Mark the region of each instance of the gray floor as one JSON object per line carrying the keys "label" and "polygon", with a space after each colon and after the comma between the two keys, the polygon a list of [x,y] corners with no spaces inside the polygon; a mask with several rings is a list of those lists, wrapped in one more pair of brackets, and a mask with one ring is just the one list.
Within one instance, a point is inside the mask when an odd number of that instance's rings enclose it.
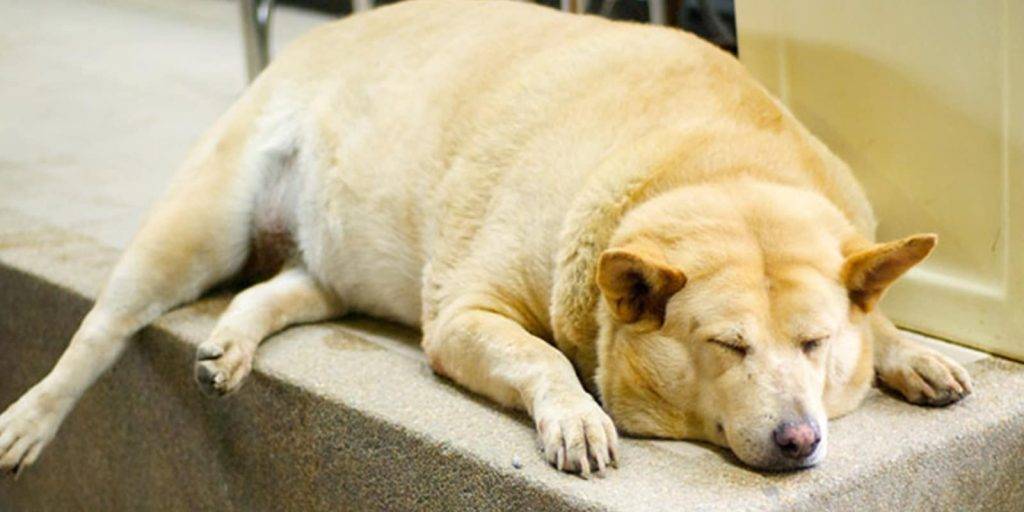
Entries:
{"label": "gray floor", "polygon": [[[0,0],[0,19],[5,27],[0,33],[0,206],[26,212],[57,226],[72,229],[113,247],[123,247],[194,141],[228,107],[245,87],[244,65],[236,3],[220,0]],[[278,46],[330,17],[281,7],[275,13],[273,37]]]}

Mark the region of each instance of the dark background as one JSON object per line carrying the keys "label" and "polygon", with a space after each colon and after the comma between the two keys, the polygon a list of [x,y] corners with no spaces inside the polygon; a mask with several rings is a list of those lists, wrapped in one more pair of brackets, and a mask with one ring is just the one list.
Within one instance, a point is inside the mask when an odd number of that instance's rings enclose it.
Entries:
{"label": "dark background", "polygon": [[[735,54],[736,50],[735,33],[735,14],[733,0],[676,0],[666,2],[671,24],[696,34]],[[618,19],[647,22],[649,8],[646,0],[591,0],[588,13],[599,14]],[[339,15],[351,13],[351,3],[347,0],[278,0],[280,3],[308,8]],[[560,0],[539,0],[539,3],[558,8]],[[376,5],[391,3],[398,0],[377,0]]]}

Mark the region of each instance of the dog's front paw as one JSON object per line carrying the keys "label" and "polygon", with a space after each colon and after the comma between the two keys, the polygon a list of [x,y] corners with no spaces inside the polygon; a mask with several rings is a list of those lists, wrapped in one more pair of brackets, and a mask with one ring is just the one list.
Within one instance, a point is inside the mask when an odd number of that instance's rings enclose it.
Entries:
{"label": "dog's front paw", "polygon": [[878,368],[878,377],[887,386],[901,393],[908,402],[923,405],[944,406],[958,401],[971,393],[972,387],[968,372],[960,365],[946,356],[922,347],[907,347],[892,356],[882,368]]}
{"label": "dog's front paw", "polygon": [[196,353],[195,378],[201,390],[208,395],[222,396],[237,390],[251,371],[253,358],[257,344],[238,336],[214,333],[209,340],[199,346]]}
{"label": "dog's front paw", "polygon": [[580,392],[546,399],[534,412],[540,443],[546,460],[560,470],[580,474],[587,478],[593,470],[602,473],[606,467],[616,465],[618,458],[617,449],[618,439],[616,430],[611,420],[590,395]]}
{"label": "dog's front paw", "polygon": [[7,409],[0,417],[0,471],[11,472],[16,476],[23,470],[35,462],[41,452],[53,438],[69,408],[67,400],[60,400],[40,392],[30,391]]}

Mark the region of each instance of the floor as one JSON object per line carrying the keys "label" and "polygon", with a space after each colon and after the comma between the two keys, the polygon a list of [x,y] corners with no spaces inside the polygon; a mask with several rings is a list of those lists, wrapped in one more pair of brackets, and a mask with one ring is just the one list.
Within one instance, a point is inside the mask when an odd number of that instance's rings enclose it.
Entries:
{"label": "floor", "polygon": [[[0,188],[4,192],[0,206],[27,212],[60,227],[76,230],[113,247],[124,247],[148,208],[157,198],[191,144],[235,100],[246,84],[237,4],[223,0],[0,0],[0,15],[5,27],[0,34]],[[276,10],[272,38],[278,47],[314,26],[332,19],[323,15],[283,7]]]}
{"label": "floor", "polygon": [[[0,19],[6,20],[0,39],[0,206],[32,215],[58,227],[74,230],[111,247],[123,248],[195,139],[232,103],[246,85],[237,4],[224,0],[43,0],[0,0]],[[271,43],[279,48],[309,28],[333,19],[325,15],[282,6],[275,11]],[[982,353],[918,336],[963,363],[987,357]]]}

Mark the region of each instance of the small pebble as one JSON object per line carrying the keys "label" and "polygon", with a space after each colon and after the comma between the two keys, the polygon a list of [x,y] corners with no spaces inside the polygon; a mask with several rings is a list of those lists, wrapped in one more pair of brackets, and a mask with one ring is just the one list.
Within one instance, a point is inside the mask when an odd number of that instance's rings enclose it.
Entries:
{"label": "small pebble", "polygon": [[519,457],[517,456],[513,456],[512,461],[512,466],[516,469],[521,469],[522,467],[522,463]]}

